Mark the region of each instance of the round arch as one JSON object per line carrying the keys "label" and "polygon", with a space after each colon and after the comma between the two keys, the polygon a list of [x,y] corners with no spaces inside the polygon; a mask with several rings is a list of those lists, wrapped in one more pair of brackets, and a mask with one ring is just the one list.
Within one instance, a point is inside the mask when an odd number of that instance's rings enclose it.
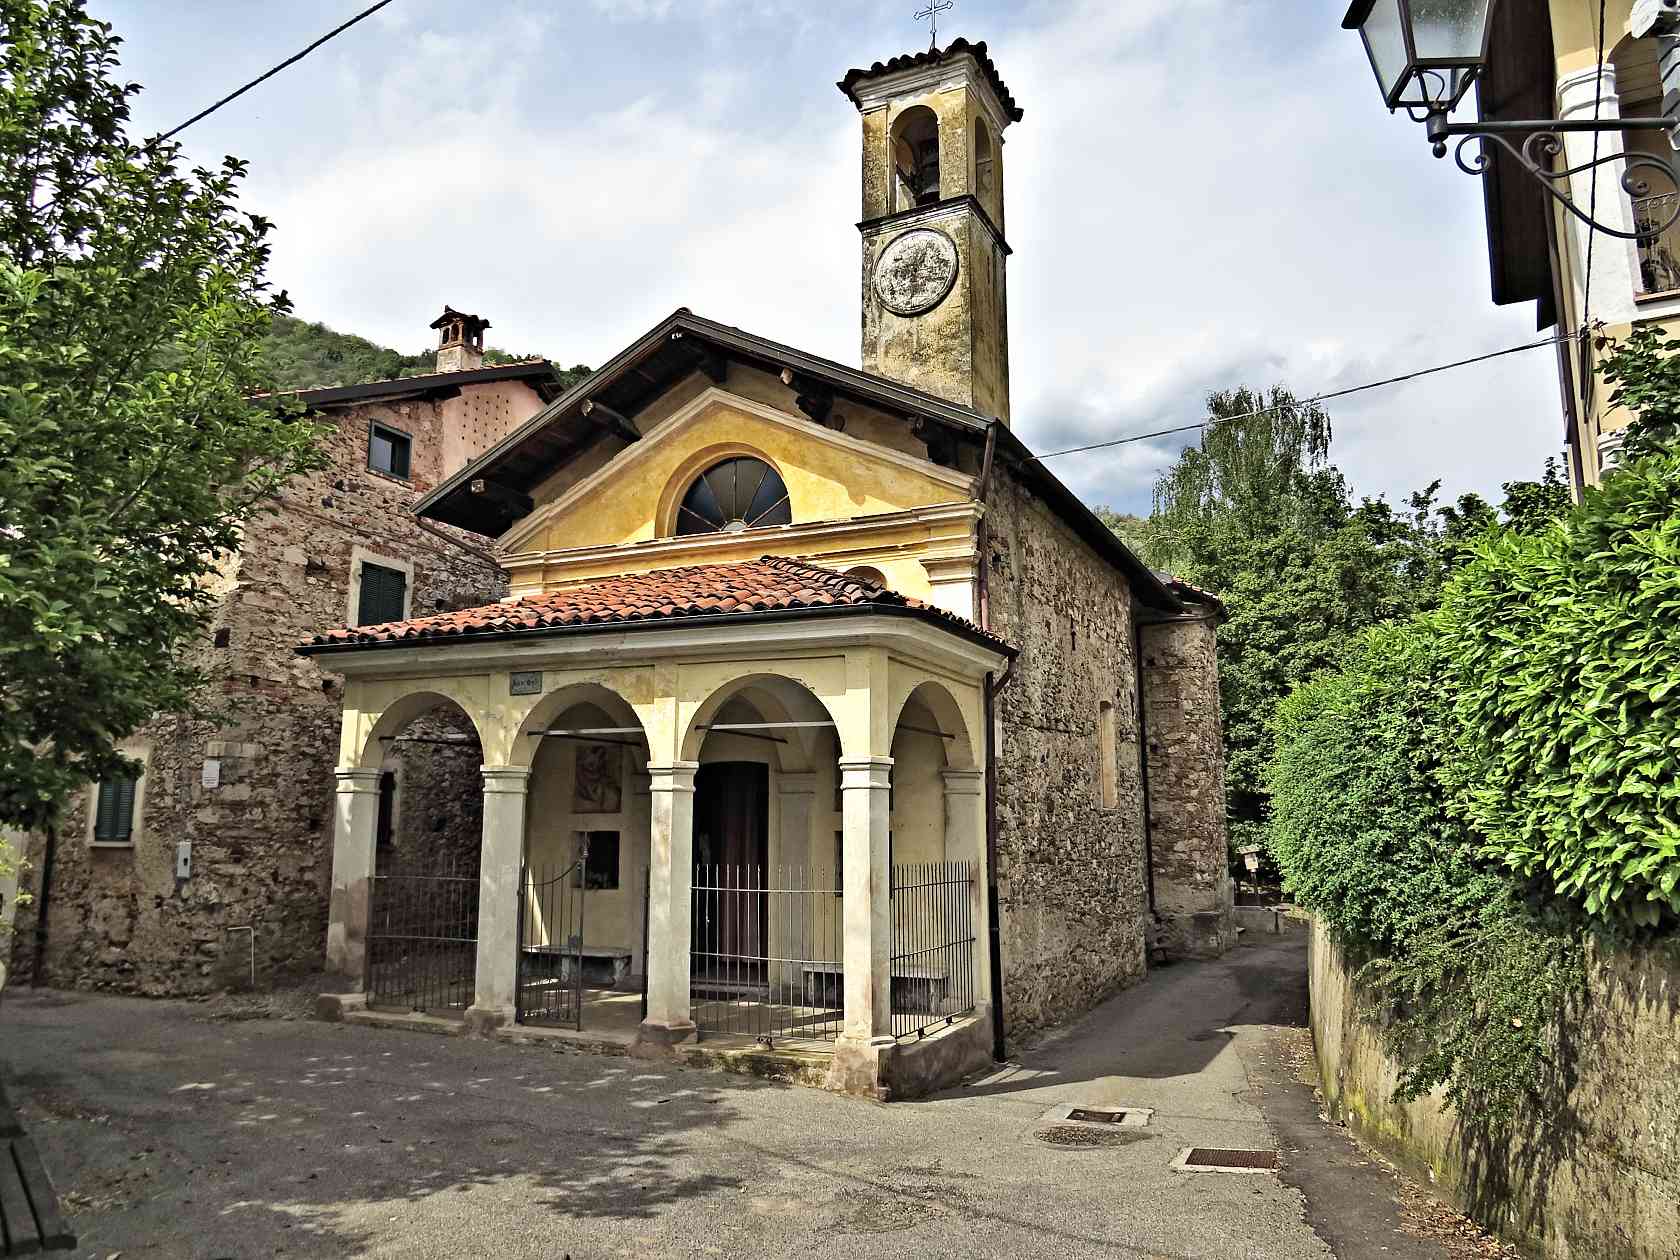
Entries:
{"label": "round arch", "polygon": [[484,732],[470,709],[460,698],[441,691],[419,690],[407,694],[387,704],[368,732],[355,763],[359,769],[380,769],[384,764],[388,743],[413,721],[442,707],[447,707],[464,718],[478,740],[481,750],[485,747]]}
{"label": "round arch", "polygon": [[780,479],[788,491],[789,507],[794,519],[798,519],[792,488],[780,463],[767,452],[744,442],[728,441],[709,445],[687,457],[670,476],[660,493],[655,518],[658,538],[672,538],[677,536],[677,516],[684,497],[697,478],[714,466],[729,459],[744,458],[757,460],[767,465]]}
{"label": "round arch", "polygon": [[932,680],[922,682],[911,688],[897,705],[892,724],[893,737],[895,741],[911,704],[917,704],[932,716],[934,733],[923,732],[931,738],[939,738],[943,744],[946,767],[950,769],[976,769],[977,763],[972,737],[960,705],[948,689],[941,683]]}
{"label": "round arch", "polygon": [[938,115],[928,105],[916,104],[902,110],[892,123],[889,151],[893,169],[894,210],[900,211],[937,201],[941,191],[940,160],[940,127]]}
{"label": "round arch", "polygon": [[632,705],[609,687],[596,683],[578,683],[561,687],[545,695],[528,713],[519,728],[508,756],[509,765],[531,769],[542,741],[537,732],[552,729],[552,724],[573,708],[589,705],[607,714],[612,726],[625,728],[626,734],[614,737],[632,741],[639,736],[627,732],[633,727],[646,745],[648,738],[645,725]]}
{"label": "round arch", "polygon": [[[731,701],[743,700],[761,714],[764,722],[781,723],[828,722],[844,756],[844,743],[838,723],[826,704],[804,684],[782,675],[753,672],[730,680],[717,687],[693,713],[684,731],[680,747],[682,760],[699,762],[709,732],[707,728]],[[779,769],[791,772],[808,770],[818,762],[815,752],[829,727],[790,728],[779,735],[786,742],[773,745]]]}

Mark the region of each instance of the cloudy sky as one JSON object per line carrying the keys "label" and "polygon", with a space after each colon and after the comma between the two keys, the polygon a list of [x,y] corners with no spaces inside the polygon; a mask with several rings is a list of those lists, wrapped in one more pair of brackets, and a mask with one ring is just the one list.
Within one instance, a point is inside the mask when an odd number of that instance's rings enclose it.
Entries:
{"label": "cloudy sky", "polygon": [[[231,152],[251,161],[246,203],[278,223],[272,272],[303,316],[410,351],[430,344],[426,325],[445,302],[490,317],[494,345],[598,364],[678,306],[850,363],[858,363],[858,133],[855,110],[833,85],[846,69],[924,45],[910,0],[398,0],[182,136],[190,156],[207,161]],[[1026,115],[1006,136],[1014,427],[1036,450],[1048,450],[1196,420],[1209,390],[1285,382],[1303,397],[1535,339],[1532,309],[1490,305],[1479,185],[1429,153],[1418,126],[1383,112],[1356,38],[1338,28],[1345,0],[960,0],[940,32],[984,40]],[[1361,492],[1396,498],[1438,477],[1449,494],[1532,475],[1563,440],[1552,354],[1542,349],[1334,404],[1335,458]],[[135,123],[146,134],[170,127],[364,7],[364,0],[90,0],[125,38],[125,73],[145,85]],[[1179,449],[1170,440],[1063,458],[1052,467],[1089,501],[1146,510],[1156,473]]]}

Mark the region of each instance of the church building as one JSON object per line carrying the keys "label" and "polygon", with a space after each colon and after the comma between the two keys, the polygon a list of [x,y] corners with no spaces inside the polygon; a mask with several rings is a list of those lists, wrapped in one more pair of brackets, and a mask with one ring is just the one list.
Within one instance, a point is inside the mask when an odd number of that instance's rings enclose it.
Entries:
{"label": "church building", "polygon": [[[458,1007],[472,1030],[606,1022],[630,1010],[640,1053],[679,1054],[695,1043],[797,1052],[831,1088],[877,1097],[909,1097],[949,1081],[1140,979],[1154,958],[1222,953],[1235,940],[1226,857],[1214,598],[1149,570],[1010,429],[1004,140],[1022,113],[982,44],[961,40],[847,73],[838,85],[862,119],[862,371],[679,309],[425,494],[413,508],[421,522],[474,536],[507,574],[507,596],[495,603],[375,624],[324,626],[299,653],[343,686],[326,962],[340,989],[329,1009]],[[482,761],[482,832],[477,852],[444,860],[389,844],[393,748],[466,743]]]}

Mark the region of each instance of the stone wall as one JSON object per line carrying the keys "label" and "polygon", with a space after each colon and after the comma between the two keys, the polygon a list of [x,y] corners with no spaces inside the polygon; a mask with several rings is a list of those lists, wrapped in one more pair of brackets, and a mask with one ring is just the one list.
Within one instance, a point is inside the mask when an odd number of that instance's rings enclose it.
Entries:
{"label": "stone wall", "polygon": [[1211,612],[1191,618],[1145,624],[1142,629],[1145,719],[1154,893],[1160,943],[1169,956],[1217,957],[1235,944],[1234,889],[1229,870],[1225,813],[1224,763],[1215,622]]}
{"label": "stone wall", "polygon": [[[1133,612],[1128,581],[1046,508],[1034,493],[1002,467],[995,471],[986,508],[990,628],[1020,649],[1012,679],[998,698],[997,871],[1006,1035],[1012,1045],[1083,1012],[1144,974],[1147,912],[1142,801],[1137,745]],[[1112,705],[1115,801],[1104,803],[1102,767],[1102,705]]]}
{"label": "stone wall", "polygon": [[450,873],[466,878],[477,878],[482,837],[482,750],[470,719],[450,704],[414,720],[400,733],[407,738],[392,742],[384,764],[397,777],[390,846],[378,854],[379,871],[408,871],[416,873]]}
{"label": "stone wall", "polygon": [[1330,1113],[1474,1218],[1534,1253],[1558,1260],[1596,1260],[1601,1257],[1670,1260],[1680,1254],[1680,941],[1636,950],[1594,951],[1585,996],[1564,1015],[1552,1048],[1553,1081],[1540,1083],[1552,1096],[1544,1116],[1526,1112],[1501,1129],[1461,1116],[1437,1095],[1403,1105],[1391,1102],[1399,1068],[1383,1051],[1380,1033],[1360,1011],[1357,987],[1321,924],[1315,923],[1311,941],[1311,1021],[1321,1085]]}
{"label": "stone wall", "polygon": [[[88,843],[87,793],[67,812],[58,837],[52,889],[19,915],[14,974],[28,974],[34,956],[34,912],[49,904],[46,978],[51,984],[161,995],[204,993],[249,977],[250,944],[237,927],[254,926],[258,984],[322,967],[332,855],[332,812],[340,710],[339,682],[293,649],[323,628],[344,625],[349,617],[353,552],[413,565],[412,615],[488,602],[504,593],[496,569],[468,552],[417,528],[409,506],[446,476],[443,404],[419,398],[333,412],[329,468],[291,483],[277,509],[250,522],[240,554],[227,568],[212,640],[201,647],[211,679],[208,716],[154,722],[134,742],[149,755],[141,822],[131,848],[95,848]],[[404,751],[411,791],[442,763],[441,781],[407,815],[420,827],[440,816],[437,794],[463,790],[467,799],[443,823],[453,843],[476,831],[480,795],[476,762],[467,776],[454,749],[420,751]],[[368,423],[375,418],[412,434],[411,480],[400,481],[367,469]],[[192,845],[191,877],[175,878],[176,848],[182,840]],[[33,837],[31,885],[39,893],[44,838]]]}

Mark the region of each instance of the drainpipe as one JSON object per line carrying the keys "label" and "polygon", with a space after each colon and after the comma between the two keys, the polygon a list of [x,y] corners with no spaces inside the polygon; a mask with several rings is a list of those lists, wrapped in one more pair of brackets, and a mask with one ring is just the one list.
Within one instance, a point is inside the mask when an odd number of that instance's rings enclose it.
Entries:
{"label": "drainpipe", "polygon": [[46,841],[42,867],[35,933],[35,954],[32,968],[31,987],[42,987],[45,979],[45,960],[48,935],[48,917],[57,841],[56,821],[48,823],[45,828]]}
{"label": "drainpipe", "polygon": [[[997,792],[996,699],[1013,676],[1014,664],[1012,660],[1000,681],[989,671],[985,680],[983,714],[985,729],[985,761],[986,891],[988,911],[988,948],[993,1032],[993,1060],[1002,1061],[1006,1058],[1006,1047],[997,872],[998,831]],[[981,629],[991,631],[989,591],[989,530],[984,512],[994,464],[999,421],[993,420],[988,427],[981,469],[973,499],[983,510],[976,529],[978,560],[978,594]]]}

